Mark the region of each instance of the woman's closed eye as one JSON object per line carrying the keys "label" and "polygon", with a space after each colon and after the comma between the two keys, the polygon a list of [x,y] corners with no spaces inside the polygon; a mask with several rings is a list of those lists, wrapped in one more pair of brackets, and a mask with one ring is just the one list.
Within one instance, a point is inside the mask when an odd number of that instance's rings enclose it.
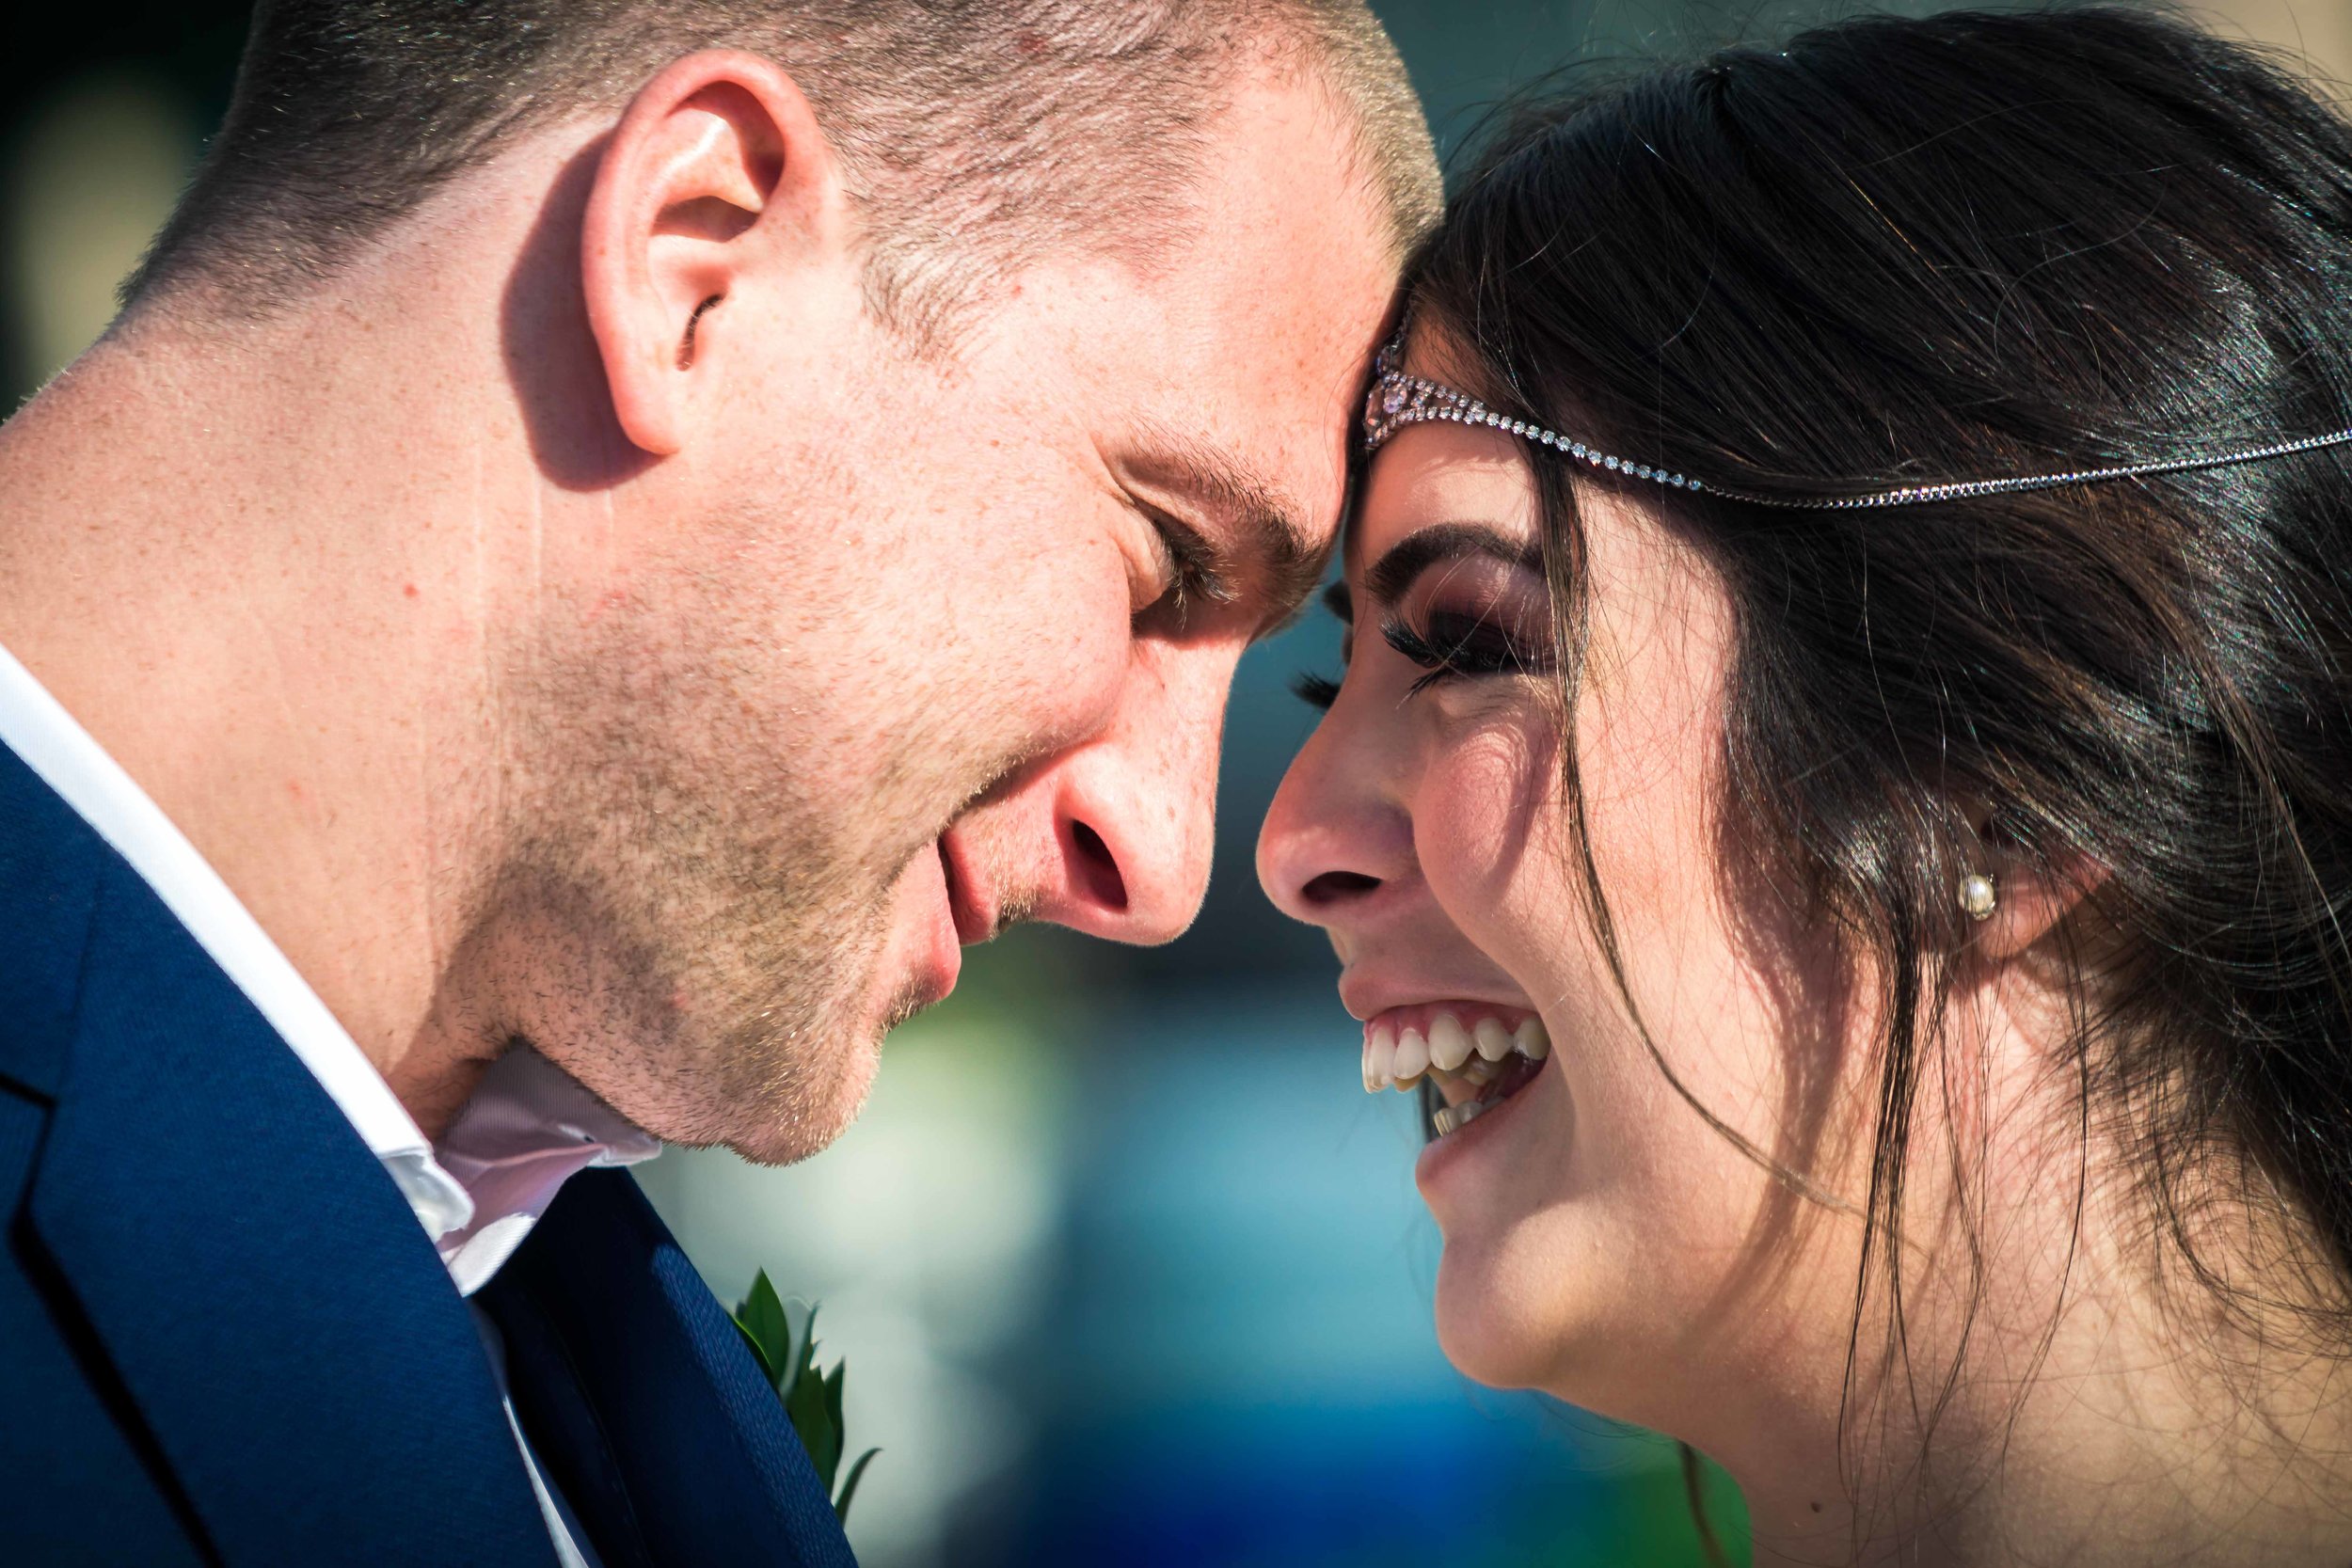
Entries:
{"label": "woman's closed eye", "polygon": [[[1548,623],[1529,629],[1489,607],[1439,609],[1427,611],[1418,628],[1399,614],[1385,615],[1379,626],[1382,641],[1424,673],[1408,688],[1408,697],[1448,679],[1548,673],[1555,665]],[[1292,689],[1304,703],[1327,711],[1340,694],[1340,682],[1312,673],[1302,673],[1293,678]]]}
{"label": "woman's closed eye", "polygon": [[[1383,643],[1424,673],[1407,689],[1407,698],[1445,681],[1547,673],[1556,667],[1549,593],[1542,572],[1539,549],[1480,525],[1444,524],[1420,530],[1391,549],[1365,575],[1362,594],[1374,604],[1387,607],[1377,624]],[[1304,673],[1294,680],[1293,689],[1311,705],[1327,709],[1340,692],[1339,682]],[[1326,600],[1343,621],[1354,624],[1352,594],[1337,587]]]}
{"label": "woman's closed eye", "polygon": [[1378,623],[1383,642],[1423,673],[1406,693],[1412,696],[1446,681],[1543,673],[1554,667],[1549,593],[1537,547],[1479,526],[1441,525],[1418,531],[1389,551],[1365,574],[1368,597],[1387,607]]}
{"label": "woman's closed eye", "polygon": [[1409,688],[1409,696],[1448,679],[1545,673],[1553,666],[1548,641],[1533,641],[1489,608],[1478,610],[1452,609],[1430,610],[1418,629],[1398,614],[1383,618],[1380,630],[1385,643],[1425,673]]}

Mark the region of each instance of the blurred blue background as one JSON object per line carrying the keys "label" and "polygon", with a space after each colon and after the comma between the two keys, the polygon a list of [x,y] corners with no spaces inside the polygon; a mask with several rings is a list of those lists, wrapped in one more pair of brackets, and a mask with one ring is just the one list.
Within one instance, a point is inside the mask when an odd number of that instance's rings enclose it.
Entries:
{"label": "blurred blue background", "polygon": [[[1310,717],[1284,689],[1295,670],[1331,664],[1334,629],[1313,617],[1244,662],[1229,723],[1216,877],[1199,926],[1170,948],[1135,953],[1028,931],[970,956],[960,993],[893,1037],[867,1113],[835,1148],[799,1167],[764,1171],[720,1153],[666,1154],[640,1175],[715,1290],[732,1302],[764,1266],[787,1292],[820,1300],[823,1359],[845,1355],[851,1449],[882,1445],[851,1517],[851,1536],[868,1568],[1053,1563],[1337,1565],[1703,1562],[1674,1446],[1532,1396],[1482,1390],[1453,1373],[1436,1349],[1429,1310],[1438,1241],[1411,1187],[1416,1137],[1405,1098],[1360,1092],[1357,1031],[1336,1005],[1328,950],[1267,907],[1250,871],[1254,829]],[[224,106],[246,15],[237,0],[122,4],[95,14],[18,0],[0,23],[0,390],[8,407],[87,344]],[[1734,39],[1775,37],[1831,8],[1806,2],[1738,8],[1672,0],[1377,0],[1451,153],[1495,101],[1575,60],[1677,57]],[[2293,46],[2333,80],[2352,74],[2352,0],[2235,0],[2199,12],[2218,27]],[[1737,1489],[1710,1475],[1708,1511],[1736,1562],[1746,1558]]]}

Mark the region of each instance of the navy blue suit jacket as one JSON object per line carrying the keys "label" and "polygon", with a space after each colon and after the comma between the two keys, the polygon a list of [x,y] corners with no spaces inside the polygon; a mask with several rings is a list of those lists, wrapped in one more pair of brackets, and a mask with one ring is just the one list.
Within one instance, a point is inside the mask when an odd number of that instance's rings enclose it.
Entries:
{"label": "navy blue suit jacket", "polygon": [[[323,1088],[126,863],[13,755],[0,748],[0,1564],[38,1564],[552,1565],[553,1552],[473,1323],[405,1201]],[[511,1393],[525,1427],[608,1568],[682,1564],[853,1568],[850,1552],[796,1434],[727,1320],[625,1171],[578,1176],[480,1299],[503,1332]]]}

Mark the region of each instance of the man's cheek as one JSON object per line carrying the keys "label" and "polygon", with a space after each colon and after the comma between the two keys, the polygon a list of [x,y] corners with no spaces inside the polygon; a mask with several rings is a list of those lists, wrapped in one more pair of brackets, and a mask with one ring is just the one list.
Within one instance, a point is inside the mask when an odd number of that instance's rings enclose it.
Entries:
{"label": "man's cheek", "polygon": [[1023,619],[996,664],[997,683],[1009,711],[1024,716],[1032,744],[1048,749],[1076,744],[1099,733],[1108,724],[1135,671],[1136,649],[1124,575],[1032,572]]}
{"label": "man's cheek", "polygon": [[954,568],[959,593],[931,615],[901,620],[890,661],[898,689],[892,704],[905,718],[901,735],[942,784],[968,797],[1026,765],[1038,763],[1102,734],[1115,714],[1134,659],[1129,585],[1124,569],[1110,553],[1060,537],[1049,550],[1031,536],[1023,550],[1020,530],[976,537]]}
{"label": "man's cheek", "polygon": [[1006,718],[1017,721],[1025,754],[1040,756],[1079,746],[1102,735],[1110,725],[1132,671],[1123,626],[1117,641],[1037,645],[1016,674],[1007,699]]}

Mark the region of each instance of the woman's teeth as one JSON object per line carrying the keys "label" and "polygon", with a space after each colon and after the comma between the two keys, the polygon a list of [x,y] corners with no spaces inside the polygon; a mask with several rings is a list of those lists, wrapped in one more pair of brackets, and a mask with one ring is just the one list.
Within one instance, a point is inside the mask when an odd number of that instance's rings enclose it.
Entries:
{"label": "woman's teeth", "polygon": [[1397,1039],[1391,1059],[1391,1078],[1400,1090],[1420,1078],[1430,1067],[1430,1056],[1427,1042],[1419,1031],[1407,1026]]}
{"label": "woman's teeth", "polygon": [[1441,1138],[1468,1124],[1495,1102],[1483,1100],[1473,1100],[1455,1105],[1441,1106],[1431,1115],[1431,1124],[1438,1136]]}
{"label": "woman's teeth", "polygon": [[1532,1016],[1511,1030],[1490,1015],[1468,1029],[1453,1013],[1438,1013],[1425,1034],[1408,1025],[1401,1034],[1380,1023],[1365,1032],[1361,1072],[1366,1092],[1377,1093],[1390,1088],[1409,1092],[1426,1073],[1441,1083],[1457,1079],[1484,1087],[1498,1077],[1498,1064],[1513,1052],[1537,1064],[1548,1056],[1551,1043],[1541,1021]]}

